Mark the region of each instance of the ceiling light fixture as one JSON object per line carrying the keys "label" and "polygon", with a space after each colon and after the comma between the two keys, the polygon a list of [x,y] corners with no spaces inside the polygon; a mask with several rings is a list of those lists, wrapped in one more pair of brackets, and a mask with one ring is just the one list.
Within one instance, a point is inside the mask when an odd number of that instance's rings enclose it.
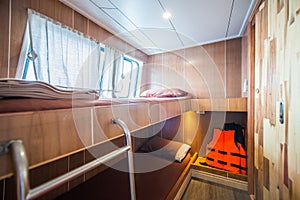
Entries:
{"label": "ceiling light fixture", "polygon": [[166,11],[165,11],[162,16],[163,16],[164,19],[170,19],[172,16],[170,12]]}

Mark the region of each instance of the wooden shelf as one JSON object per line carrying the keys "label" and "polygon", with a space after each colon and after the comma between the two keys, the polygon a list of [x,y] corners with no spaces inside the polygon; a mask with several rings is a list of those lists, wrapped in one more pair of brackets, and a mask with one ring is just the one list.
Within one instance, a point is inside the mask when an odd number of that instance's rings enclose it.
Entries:
{"label": "wooden shelf", "polygon": [[246,181],[248,180],[247,175],[238,174],[223,170],[207,166],[208,165],[204,165],[201,163],[205,162],[205,158],[201,157],[198,157],[196,161],[192,164],[191,168],[195,170],[206,172],[210,173],[211,174],[222,176],[227,178],[231,178],[242,181]]}
{"label": "wooden shelf", "polygon": [[194,110],[199,111],[218,111],[237,112],[247,112],[247,98],[218,98],[214,99],[193,99],[192,105],[193,105]]}

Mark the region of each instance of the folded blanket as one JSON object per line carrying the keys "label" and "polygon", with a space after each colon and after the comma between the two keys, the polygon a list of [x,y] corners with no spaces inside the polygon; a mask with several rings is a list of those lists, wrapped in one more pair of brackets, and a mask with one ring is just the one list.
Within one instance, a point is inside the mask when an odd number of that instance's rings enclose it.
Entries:
{"label": "folded blanket", "polygon": [[44,82],[38,81],[32,81],[17,79],[0,79],[0,98],[6,98],[25,97],[43,99],[98,99],[99,97],[98,92],[94,90],[80,89],[73,90],[65,89],[60,89],[49,84]]}

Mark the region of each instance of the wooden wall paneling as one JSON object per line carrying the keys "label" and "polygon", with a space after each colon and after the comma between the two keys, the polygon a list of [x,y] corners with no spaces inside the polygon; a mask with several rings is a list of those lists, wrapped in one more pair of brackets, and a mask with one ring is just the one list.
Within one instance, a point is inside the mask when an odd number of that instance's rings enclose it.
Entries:
{"label": "wooden wall paneling", "polygon": [[241,50],[242,52],[241,45],[241,39],[236,39],[232,40],[229,40],[225,41],[226,45],[226,97],[241,97]]}
{"label": "wooden wall paneling", "polygon": [[[189,85],[191,86],[193,94],[199,98],[221,97],[222,91],[223,90],[221,80],[218,71],[217,66],[213,63],[212,59],[208,56],[207,51],[201,46],[196,47],[185,49],[185,56],[187,61],[185,64],[185,69],[186,79]],[[224,90],[223,93],[224,95]]]}
{"label": "wooden wall paneling", "polygon": [[[103,142],[97,145],[95,145],[84,150],[84,163],[88,163],[117,149],[125,146],[125,137],[122,135],[123,136],[119,137],[112,139],[113,140]],[[91,170],[90,170],[84,174],[84,180],[86,181],[104,170],[116,163],[122,159],[126,159],[126,153],[122,154],[123,155],[118,156],[107,162],[103,165],[101,165]]]}
{"label": "wooden wall paneling", "polygon": [[131,132],[132,137],[133,149],[134,152],[138,150],[149,138],[155,135],[160,131],[161,131],[162,127],[163,127],[163,123],[158,123],[158,124],[145,128]]}
{"label": "wooden wall paneling", "polygon": [[[211,99],[212,98],[222,98],[226,97],[226,91],[224,81],[224,74],[222,74],[222,68],[225,64],[218,66],[218,63],[222,62],[222,55],[217,56],[215,56],[219,54],[218,52],[222,53],[223,52],[218,50],[224,47],[225,42],[219,42],[217,47],[213,46],[212,51],[213,52],[207,52],[205,47],[204,46],[202,51],[202,47],[198,47],[197,50],[198,57],[196,57],[197,60],[197,64],[195,65],[200,72],[203,76],[204,79],[207,84],[210,94]],[[218,47],[219,45],[222,47]],[[223,60],[224,64],[225,60]]]}
{"label": "wooden wall paneling", "polygon": [[267,117],[270,121],[271,126],[272,125],[276,125],[276,89],[280,87],[279,86],[276,73],[276,38],[273,38],[270,42],[270,51],[268,71],[269,77],[268,75],[267,94],[267,98],[266,102],[268,102],[266,108],[267,106]]}
{"label": "wooden wall paneling", "polygon": [[114,118],[118,118],[122,120],[128,127],[129,131],[135,131],[149,125],[150,121],[148,110],[148,104],[138,104],[134,105],[122,104],[124,105],[119,105],[100,107],[93,108],[93,116],[94,144],[116,137],[125,135],[124,134],[117,124],[113,124],[111,120]]}
{"label": "wooden wall paneling", "polygon": [[16,73],[19,57],[23,41],[23,38],[25,30],[27,18],[27,11],[23,4],[18,1],[20,0],[12,0],[11,3],[12,3],[11,20],[11,27],[10,56],[9,76],[10,78],[14,78]]}
{"label": "wooden wall paneling", "polygon": [[[85,147],[92,145],[92,137],[93,131],[91,125],[92,123],[91,108],[88,107],[84,108],[74,108],[73,106],[73,108],[66,111],[65,110],[64,119],[68,116],[70,121],[66,121],[64,125],[70,124],[73,126],[74,124],[74,132],[70,133],[69,134],[68,136],[74,139],[73,143],[74,147],[69,147],[70,149],[73,148],[76,150],[80,149],[79,148],[81,144]],[[65,141],[62,140],[65,138],[61,138],[62,146],[64,142],[68,143],[67,137],[66,135]],[[61,120],[58,122],[60,123],[63,121]],[[66,151],[71,151],[67,149],[66,149]]]}
{"label": "wooden wall paneling", "polygon": [[131,123],[132,123],[134,128],[132,128],[132,130],[139,129],[149,125],[151,123],[148,112],[148,104],[146,103],[141,103],[143,104],[129,105],[124,106],[128,108],[128,113],[127,117],[130,118]]}
{"label": "wooden wall paneling", "polygon": [[155,123],[160,121],[160,104],[154,103],[150,103],[148,104],[148,108],[147,112],[149,117],[149,120],[151,123]]}
{"label": "wooden wall paneling", "polygon": [[247,50],[247,56],[249,71],[247,79],[248,79],[248,84],[247,113],[248,117],[247,126],[248,131],[247,132],[248,137],[247,138],[247,166],[248,172],[247,170],[248,176],[248,193],[252,195],[254,194],[254,179],[255,181],[254,172],[254,134],[254,101],[255,81],[254,76],[255,72],[254,67],[255,67],[254,56],[255,48],[254,50],[255,36],[255,25],[252,25],[252,21],[249,21],[247,28],[248,37],[247,38]]}
{"label": "wooden wall paneling", "polygon": [[201,99],[193,100],[195,108],[194,109],[201,111],[218,111],[237,112],[247,112],[247,98],[230,98],[224,99],[226,98],[219,98],[211,99],[207,98],[209,99]]}
{"label": "wooden wall paneling", "polygon": [[160,133],[162,137],[166,138],[167,139],[183,142],[184,140],[183,126],[182,125],[183,116],[179,116],[166,120],[163,124],[163,126]]}
{"label": "wooden wall paneling", "polygon": [[[97,146],[93,146],[95,147],[89,148],[90,149],[84,151],[85,164],[86,163],[88,163],[98,158],[98,154],[103,152],[104,154],[103,149],[102,149]],[[106,169],[107,169],[107,166],[105,165],[101,165],[91,170],[86,172],[84,175],[84,181],[87,181],[101,172]],[[110,144],[110,148],[116,148],[116,146],[111,143]]]}
{"label": "wooden wall paneling", "polygon": [[[0,125],[1,129],[0,141],[6,141],[14,139],[19,139],[23,141],[27,154],[30,166],[41,164],[62,155],[67,154],[87,146],[91,146],[91,128],[90,111],[86,109],[78,109],[76,114],[75,121],[74,119],[72,110],[51,111],[43,112],[19,114],[20,115],[13,114],[1,115]],[[1,156],[0,158],[3,163],[6,163],[5,167],[1,168],[1,176],[11,172],[11,162],[8,162],[6,156]]]}
{"label": "wooden wall paneling", "polygon": [[170,68],[173,68],[173,70],[180,74],[184,75],[183,73],[183,69],[185,60],[184,55],[184,50],[182,50],[180,51],[169,52],[164,54],[163,55],[163,65]]}
{"label": "wooden wall paneling", "polygon": [[29,0],[31,1],[30,5],[30,9],[31,8],[34,10],[38,11],[40,8],[40,1],[42,0]]}
{"label": "wooden wall paneling", "polygon": [[[225,42],[219,42],[217,43],[203,45],[203,49],[204,49],[206,54],[203,55],[206,61],[207,62],[202,64],[204,64],[202,71],[206,70],[210,70],[210,72],[206,74],[203,71],[205,80],[208,81],[210,90],[214,93],[212,93],[212,98],[217,98],[224,97],[226,96],[225,83],[226,76],[225,61]],[[197,59],[203,59],[201,57]]]}
{"label": "wooden wall paneling", "polygon": [[141,79],[140,92],[142,92],[146,90],[151,88],[151,72],[153,64],[153,56],[150,56],[148,60],[148,62],[143,64],[142,76]]}
{"label": "wooden wall paneling", "polygon": [[195,152],[199,153],[200,151],[203,140],[203,136],[201,133],[202,127],[203,126],[199,124],[201,115],[194,113],[196,112],[187,112],[189,113],[184,113],[183,118],[184,138],[184,142],[191,145],[191,152]]}
{"label": "wooden wall paneling", "polygon": [[249,51],[248,44],[249,38],[248,40],[249,34],[247,29],[246,34],[246,35],[245,35],[242,37],[241,46],[241,83],[242,97],[248,97],[249,86],[250,84],[250,80],[248,79],[249,75],[249,71],[250,67],[249,68],[248,51]]}
{"label": "wooden wall paneling", "polygon": [[33,3],[31,1],[33,0],[22,0],[22,1],[24,8],[29,9],[27,8],[32,8],[31,4]]}
{"label": "wooden wall paneling", "polygon": [[283,154],[284,158],[283,159],[283,182],[286,187],[289,188],[289,173],[288,158],[288,144],[285,143],[283,147]]}
{"label": "wooden wall paneling", "polygon": [[[268,34],[271,40],[274,37],[276,37],[277,21],[278,20],[268,20],[268,32],[269,32]],[[268,15],[272,16],[276,16],[277,14],[277,5],[276,3],[272,3],[268,5],[269,9],[268,10],[269,14]]]}
{"label": "wooden wall paneling", "polygon": [[263,172],[264,176],[263,179],[264,186],[268,191],[270,188],[270,180],[269,167],[270,169],[269,162],[270,164],[269,158],[268,160],[265,156],[263,162],[263,164],[264,174]]}
{"label": "wooden wall paneling", "polygon": [[77,12],[75,10],[74,13],[74,29],[75,29],[79,31],[85,35],[89,34],[88,33],[87,27],[88,25],[88,19],[83,16]]}
{"label": "wooden wall paneling", "polygon": [[186,86],[187,91],[194,95],[195,97],[200,98],[209,98],[210,96],[210,91],[208,86],[205,81],[205,79],[201,73],[191,64],[187,62],[185,64],[185,76],[187,84],[187,88]]}
{"label": "wooden wall paneling", "polygon": [[112,38],[112,34],[111,34],[107,31],[98,26],[97,24],[90,20],[88,20],[88,35],[95,39],[104,43],[105,44],[106,44],[106,40],[110,38],[111,36]]}
{"label": "wooden wall paneling", "polygon": [[150,57],[149,61],[143,68],[143,77],[141,85],[143,89],[156,88],[160,88],[162,87],[163,79],[163,74],[162,67],[163,63],[162,54],[158,54]]}
{"label": "wooden wall paneling", "polygon": [[1,1],[0,2],[0,11],[1,15],[0,32],[1,37],[0,40],[0,78],[6,78],[9,76],[8,71],[9,68],[8,63],[9,65],[8,59],[9,39],[9,19],[10,11],[9,13],[10,4],[10,0],[3,0]]}
{"label": "wooden wall paneling", "polygon": [[[34,132],[41,132],[41,128],[37,125],[38,121],[37,115],[33,115],[29,116],[25,115],[19,115],[13,117],[9,115],[1,115],[0,118],[0,141],[8,141],[12,139],[18,139],[22,140],[26,150],[29,161],[29,165],[37,161],[42,161],[43,156],[43,152],[40,146],[38,149],[37,143],[43,144],[41,136],[37,137],[36,135],[34,140],[29,139],[32,134],[33,136]],[[0,157],[2,165],[1,164],[0,172],[1,176],[5,175],[12,172],[12,164],[10,155],[1,155]],[[34,154],[36,160],[32,159],[30,149],[31,147],[35,149]]]}
{"label": "wooden wall paneling", "polygon": [[[256,86],[259,86],[259,101],[256,101],[255,108],[259,107],[259,115],[256,115],[255,123],[259,137],[255,149],[257,153],[258,167],[256,186],[256,193],[258,198],[263,197],[266,199],[297,199],[299,192],[296,185],[299,184],[298,175],[296,171],[297,150],[294,146],[296,140],[294,130],[300,129],[296,121],[297,115],[291,114],[297,109],[297,105],[290,103],[299,101],[299,95],[293,96],[297,87],[298,79],[294,74],[298,74],[295,66],[299,65],[299,60],[295,49],[299,47],[296,43],[296,31],[299,30],[299,20],[295,14],[295,1],[286,1],[277,1],[277,5],[270,1],[266,1],[262,3],[256,16],[257,20],[255,24],[257,31],[255,32],[256,36],[256,44],[255,48],[256,54],[256,68],[260,68],[256,74]],[[278,106],[280,101],[284,102],[284,124],[279,124],[279,116],[276,112],[276,105],[279,111]],[[268,175],[270,179],[269,186],[264,179],[264,188],[261,184],[261,178],[266,178]],[[265,164],[261,166],[260,163],[263,158],[269,160],[269,165]],[[260,133],[264,133],[264,140],[261,136]],[[282,86],[280,90],[279,84]],[[264,105],[266,109],[262,109]]]}
{"label": "wooden wall paneling", "polygon": [[17,199],[17,195],[15,191],[16,191],[15,181],[13,177],[5,179],[5,186],[4,191],[5,189],[4,193],[5,195],[3,196],[3,200],[15,200]]}
{"label": "wooden wall paneling", "polygon": [[199,131],[200,133],[198,139],[199,139],[200,147],[199,156],[204,157],[206,154],[206,144],[210,142],[212,138],[212,130],[210,127],[211,116],[212,112],[205,112],[205,114],[204,115],[200,114],[199,117],[200,119],[199,124],[201,124],[201,126],[199,126]]}
{"label": "wooden wall paneling", "polygon": [[122,117],[120,116],[114,116],[113,111],[110,106],[105,106],[107,107],[97,107],[93,109],[93,134],[94,140],[93,138],[94,144],[95,144],[123,134],[121,129],[115,124],[112,124],[112,118],[117,117]]}
{"label": "wooden wall paneling", "polygon": [[[84,151],[81,151],[79,152],[69,156],[68,159],[68,171],[74,170],[75,169],[83,165],[84,163]],[[82,175],[70,181],[68,186],[68,190],[75,187],[84,182],[84,175]]]}
{"label": "wooden wall paneling", "polygon": [[[50,16],[51,17],[60,22],[64,25],[65,25],[71,28],[74,28],[74,10],[73,10],[64,4],[62,3],[58,0],[46,0],[51,2],[50,5],[54,7],[55,13],[54,15]],[[46,1],[44,0],[39,0],[42,1]]]}
{"label": "wooden wall paneling", "polygon": [[279,13],[282,9],[283,7],[284,9],[284,0],[277,0],[277,13]]}
{"label": "wooden wall paneling", "polygon": [[[253,94],[252,99],[254,103],[253,102],[253,107],[252,107],[247,111],[253,114],[253,133],[252,131],[253,139],[253,145],[254,149],[253,158],[254,163],[253,170],[253,184],[254,182],[253,189],[253,193],[251,194],[255,194],[255,197],[259,196],[258,193],[259,193],[258,176],[258,151],[259,147],[258,138],[258,124],[257,122],[259,110],[260,102],[258,97],[259,89],[257,85],[259,82],[256,77],[258,72],[260,72],[260,68],[256,66],[256,64],[261,62],[260,61],[261,56],[259,56],[260,51],[261,51],[259,43],[260,42],[259,37],[260,39],[260,19],[261,14],[259,11],[254,17],[255,25],[255,29],[252,30],[255,30],[250,32],[253,33],[253,37],[250,39],[253,39],[252,44],[253,50],[254,54],[252,58],[255,58],[254,63],[252,67],[252,81],[253,89],[252,87]],[[254,93],[255,90],[255,95]]]}
{"label": "wooden wall paneling", "polygon": [[219,43],[215,43],[204,45],[203,46],[203,47],[207,52],[209,56],[210,56],[217,68],[215,69],[220,73],[219,75],[221,79],[225,86],[225,77],[226,73],[225,64],[225,42],[217,42]]}
{"label": "wooden wall paneling", "polygon": [[283,175],[284,159],[284,147],[283,143],[280,143],[279,145],[278,162],[278,189],[279,194],[278,194],[280,199],[283,199]]}
{"label": "wooden wall paneling", "polygon": [[[61,16],[62,13],[61,12],[60,7],[55,5],[58,0],[47,1],[43,0],[37,0],[40,1],[39,4],[39,9],[37,11],[47,16],[55,19],[59,21],[58,19],[60,18],[56,18],[56,13],[57,14],[58,14],[57,16]],[[66,19],[67,17],[67,13],[65,13],[66,15]]]}
{"label": "wooden wall paneling", "polygon": [[162,70],[163,74],[163,86],[164,84],[166,88],[180,88],[185,89],[186,84],[186,80],[184,76],[183,69],[184,62],[180,55],[178,55],[174,52],[170,52],[172,53],[166,53],[162,54],[163,58]]}
{"label": "wooden wall paneling", "polygon": [[[34,169],[30,171],[29,175],[30,183],[30,188],[34,188],[42,184],[55,178],[68,172],[68,158],[66,157],[62,159],[60,159],[42,166]],[[41,197],[43,199],[53,199],[58,196],[68,191],[68,183],[65,183],[58,188],[49,192]]]}
{"label": "wooden wall paneling", "polygon": [[179,101],[180,109],[180,113],[182,113],[190,111],[195,111],[194,108],[194,104],[193,106],[192,100],[182,100],[184,101]]}
{"label": "wooden wall paneling", "polygon": [[[91,117],[90,110],[87,108],[83,109],[75,109],[56,111],[46,112],[39,114],[40,120],[39,124],[42,130],[40,134],[43,139],[43,150],[45,159],[51,159],[61,155],[67,154],[77,150],[91,145],[92,141],[91,134]],[[50,149],[54,152],[48,150]]]}
{"label": "wooden wall paneling", "polygon": [[232,122],[242,125],[245,129],[246,127],[246,133],[248,132],[247,127],[247,113],[245,112],[227,112],[226,114],[225,123],[234,123]]}
{"label": "wooden wall paneling", "polygon": [[170,102],[163,102],[159,103],[160,105],[160,120],[168,119],[169,118],[180,115],[181,114],[180,109],[180,105],[177,101],[174,101]]}
{"label": "wooden wall paneling", "polygon": [[228,99],[227,100],[227,106],[228,104],[227,109],[228,111],[243,112],[247,112],[247,98],[230,98]]}
{"label": "wooden wall paneling", "polygon": [[263,199],[263,194],[264,196],[263,190],[264,192],[263,183],[264,178],[263,175],[263,168],[264,170],[263,165],[263,147],[260,145],[258,145],[258,167],[257,184],[258,185],[257,198],[255,199]]}
{"label": "wooden wall paneling", "polygon": [[[296,133],[299,128],[299,118],[298,114],[300,110],[300,105],[295,102],[299,102],[300,94],[300,86],[298,78],[296,74],[300,72],[298,67],[300,62],[300,52],[299,43],[300,23],[300,19],[299,15],[296,15],[295,12],[296,8],[292,8],[296,5],[296,2],[298,3],[298,7],[300,7],[300,3],[298,1],[290,1],[289,4],[289,10],[290,15],[293,15],[294,20],[291,24],[291,20],[287,23],[286,42],[286,55],[287,59],[284,64],[285,70],[281,70],[285,73],[285,78],[283,82],[283,98],[281,99],[284,104],[284,115],[285,139],[284,150],[287,150],[288,154],[284,153],[284,166],[288,166],[288,170],[284,170],[283,175],[284,189],[288,189],[289,196],[294,198],[300,196],[299,186],[300,162],[299,155],[300,149],[297,141],[299,141],[299,134]],[[279,66],[282,63],[278,63]],[[287,165],[285,162],[289,162]]]}

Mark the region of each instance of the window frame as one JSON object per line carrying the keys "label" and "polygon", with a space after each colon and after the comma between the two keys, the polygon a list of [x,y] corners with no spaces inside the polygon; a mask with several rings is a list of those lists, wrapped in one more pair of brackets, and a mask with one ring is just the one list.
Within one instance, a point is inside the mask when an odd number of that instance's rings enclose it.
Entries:
{"label": "window frame", "polygon": [[[130,81],[129,85],[129,89],[127,93],[127,96],[121,97],[118,98],[129,98],[130,94],[131,85],[132,83],[132,79],[133,63],[136,65],[137,69],[134,86],[133,97],[137,97],[138,82],[140,73],[140,67],[141,69],[140,63],[144,63],[142,61],[138,61],[135,59],[130,57],[125,54],[123,58],[123,62],[126,61],[131,63]],[[26,57],[23,70],[21,79],[26,80],[28,73],[30,65],[30,62],[32,62],[29,58],[28,56],[26,56]],[[28,54],[29,51],[30,53],[30,45],[27,46],[29,46],[27,49],[26,54]],[[101,52],[104,53],[105,53],[105,48],[103,47],[101,47]],[[102,89],[102,80],[99,81],[100,87],[98,88]],[[103,64],[102,68],[102,72],[103,72],[104,66]],[[99,79],[101,78],[100,76]],[[33,67],[32,65],[31,67]]]}

